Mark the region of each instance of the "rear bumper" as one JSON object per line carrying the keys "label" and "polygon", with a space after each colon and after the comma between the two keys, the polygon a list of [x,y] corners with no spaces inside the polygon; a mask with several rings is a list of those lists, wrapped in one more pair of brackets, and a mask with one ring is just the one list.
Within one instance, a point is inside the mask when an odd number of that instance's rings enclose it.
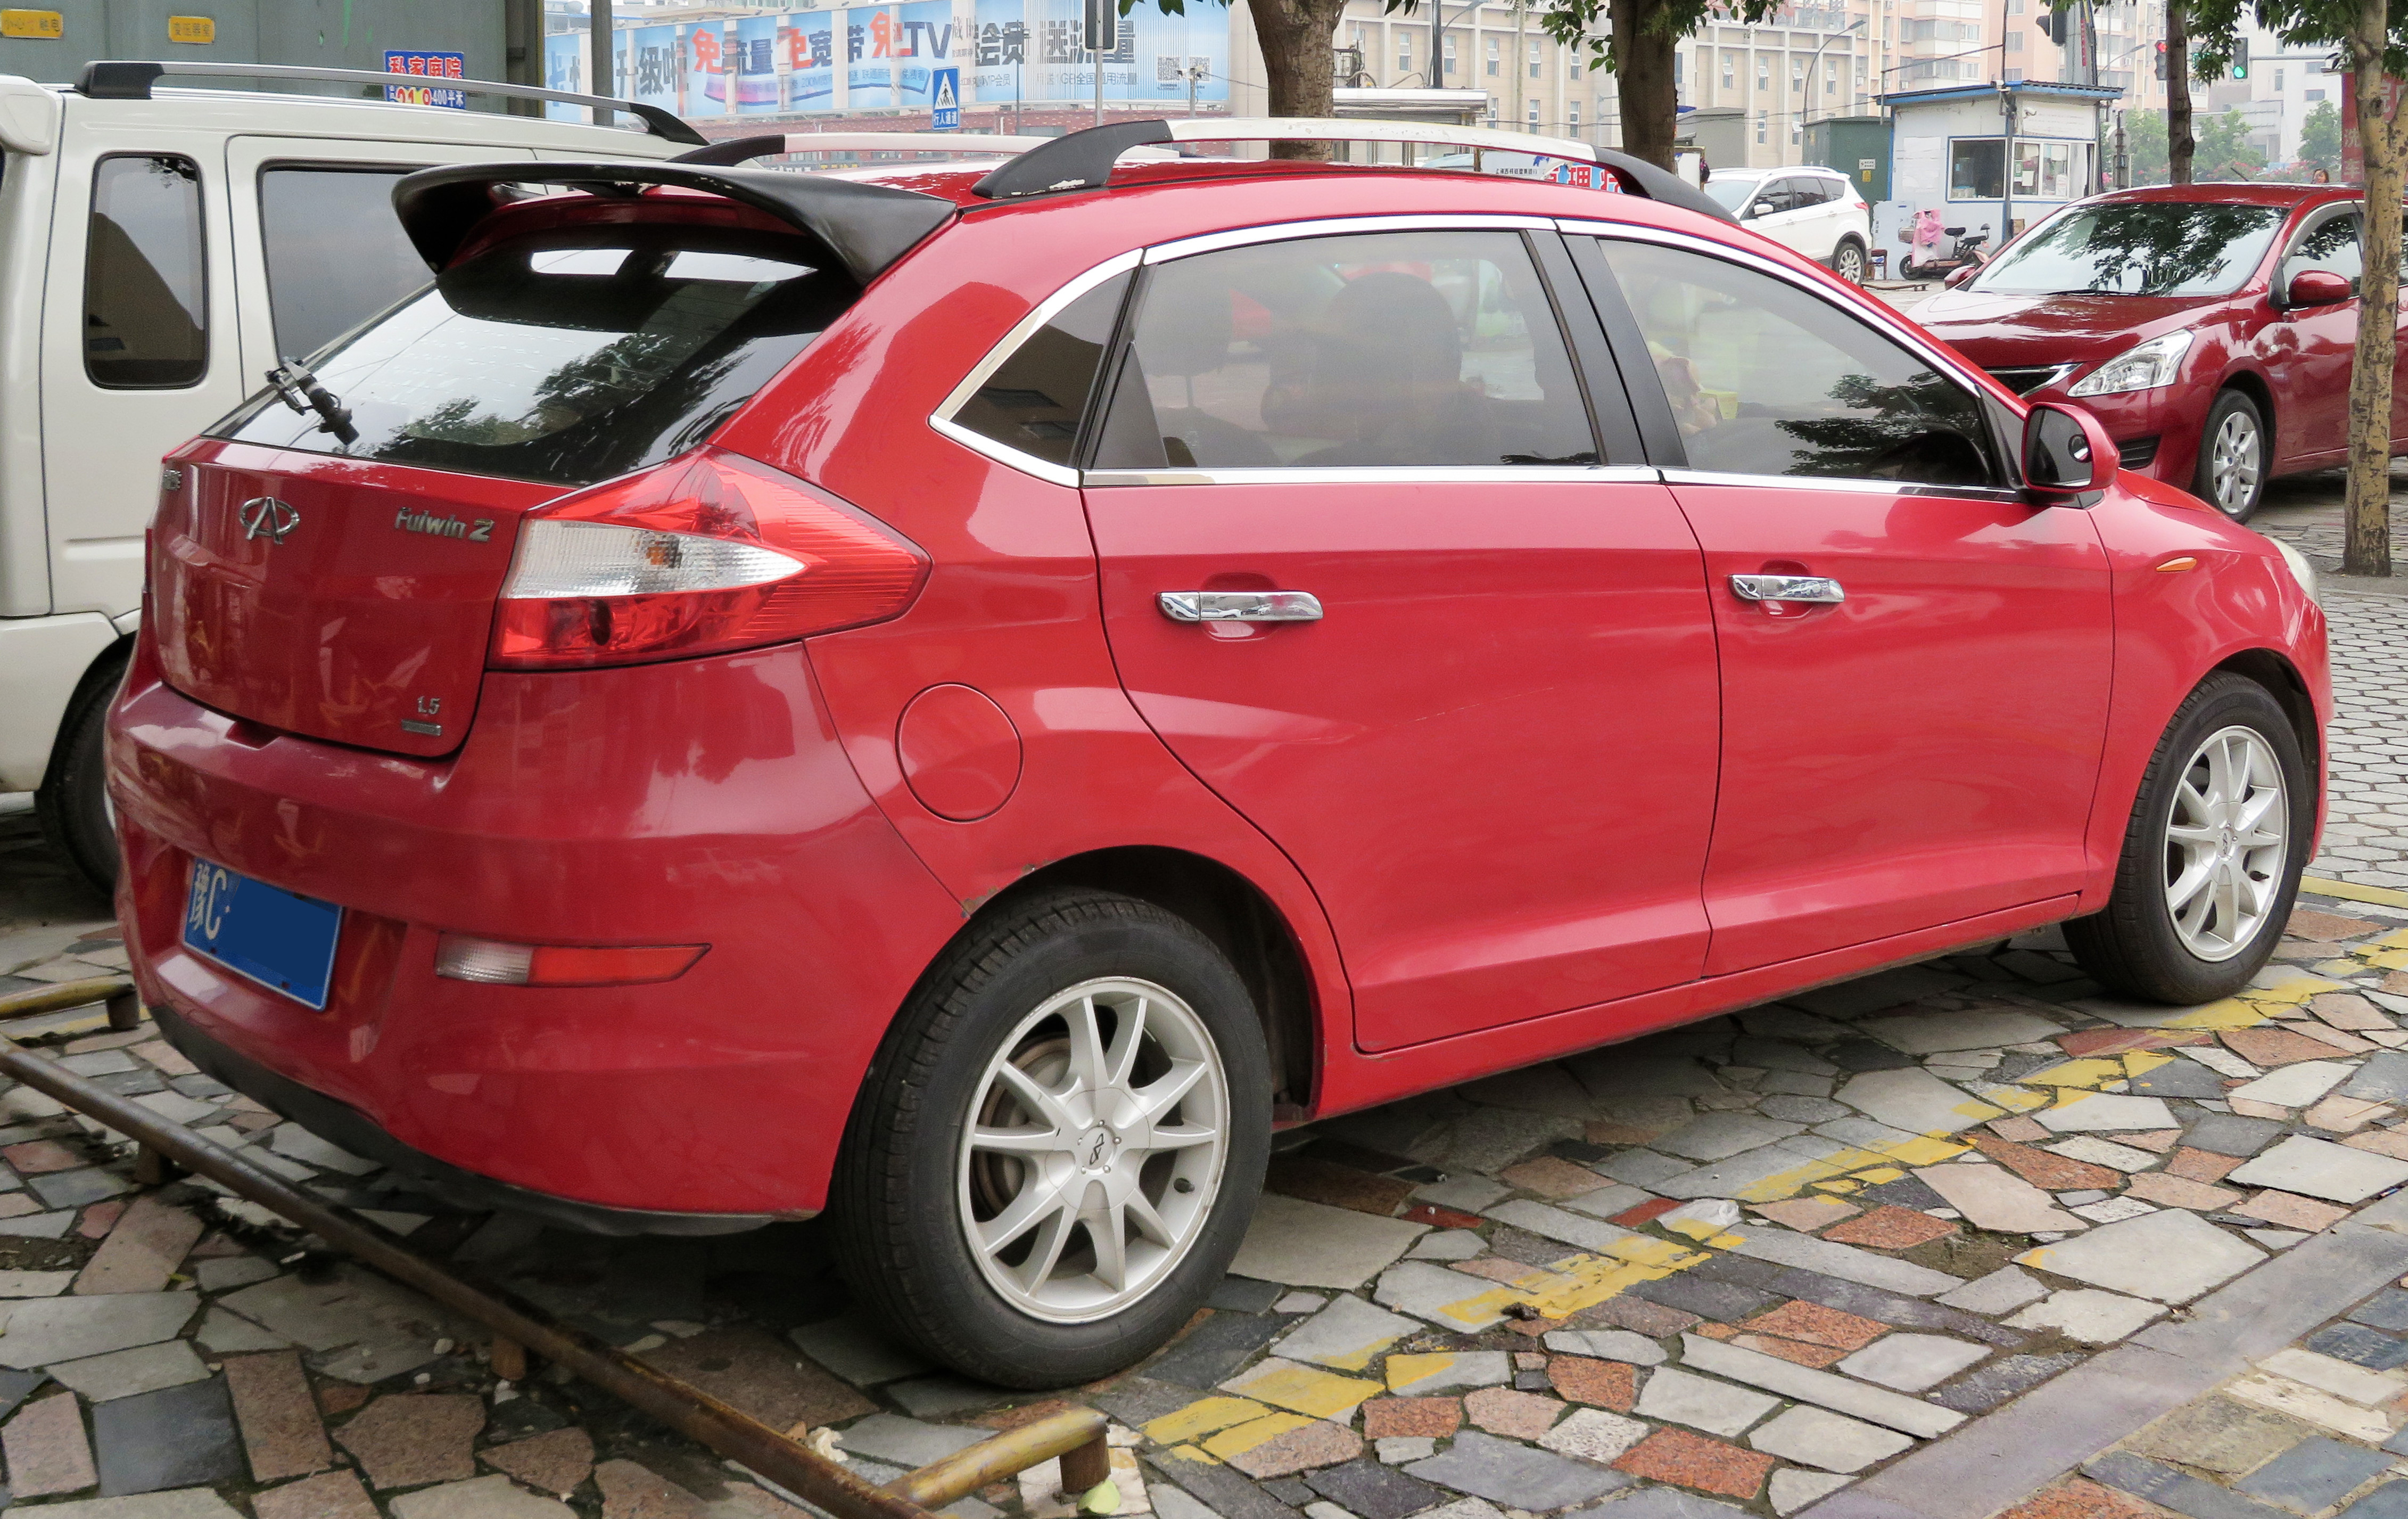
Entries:
{"label": "rear bumper", "polygon": [[[110,718],[109,782],[125,862],[118,906],[138,989],[200,1066],[344,1147],[493,1204],[606,1228],[733,1229],[819,1211],[863,1072],[914,981],[961,923],[961,912],[868,800],[822,712],[799,648],[609,671],[488,676],[467,741],[445,760],[384,754],[254,729],[194,702],[162,682],[145,638]],[[329,997],[322,1013],[249,982],[181,945],[187,882],[194,857],[344,909]],[[435,976],[435,945],[444,930],[523,943],[710,945],[693,969],[666,983],[573,988],[476,984]]]}
{"label": "rear bumper", "polygon": [[208,1075],[347,1151],[384,1166],[438,1199],[466,1209],[510,1211],[540,1217],[547,1223],[602,1235],[656,1234],[699,1236],[737,1233],[775,1221],[777,1214],[684,1213],[606,1207],[539,1193],[453,1166],[400,1142],[356,1110],[280,1074],[206,1037],[165,1004],[155,1004],[150,1012],[165,1039]]}

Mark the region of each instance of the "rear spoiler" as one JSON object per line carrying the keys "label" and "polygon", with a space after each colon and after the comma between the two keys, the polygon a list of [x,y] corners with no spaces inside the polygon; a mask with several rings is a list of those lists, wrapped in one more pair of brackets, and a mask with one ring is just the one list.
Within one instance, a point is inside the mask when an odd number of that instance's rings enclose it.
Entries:
{"label": "rear spoiler", "polygon": [[605,196],[633,197],[651,185],[673,186],[723,196],[768,214],[825,244],[855,281],[866,284],[956,214],[953,201],[891,186],[771,170],[664,163],[517,162],[434,167],[404,176],[393,190],[395,209],[417,251],[433,269],[441,270],[466,241],[472,229],[508,198],[496,191],[516,184],[559,185]]}

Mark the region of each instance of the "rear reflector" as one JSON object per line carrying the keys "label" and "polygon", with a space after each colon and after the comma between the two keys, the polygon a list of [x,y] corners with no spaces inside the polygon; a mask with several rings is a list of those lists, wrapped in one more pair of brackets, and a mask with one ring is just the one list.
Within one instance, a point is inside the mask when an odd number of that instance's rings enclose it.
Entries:
{"label": "rear reflector", "polygon": [[596,986],[666,982],[682,974],[706,952],[708,945],[595,946],[527,945],[446,933],[438,940],[435,969],[439,977],[480,983],[540,986]]}
{"label": "rear reflector", "polygon": [[753,648],[890,618],[908,607],[926,572],[926,557],[910,541],[799,480],[741,456],[706,449],[649,471],[573,495],[531,513],[523,526],[496,618],[489,661],[494,667],[537,669],[629,664]]}

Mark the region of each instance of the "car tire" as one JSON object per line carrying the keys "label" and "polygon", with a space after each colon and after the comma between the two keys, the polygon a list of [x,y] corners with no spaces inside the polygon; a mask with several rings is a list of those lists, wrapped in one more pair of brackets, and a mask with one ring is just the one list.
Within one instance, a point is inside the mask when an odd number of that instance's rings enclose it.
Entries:
{"label": "car tire", "polygon": [[[973,1378],[1024,1389],[1083,1383],[1123,1369],[1161,1345],[1188,1322],[1224,1275],[1250,1224],[1268,1155],[1271,1087],[1266,1042],[1245,982],[1208,938],[1172,912],[1127,896],[1084,890],[1038,895],[970,931],[926,973],[884,1041],[856,1099],[830,1191],[841,1267],[856,1296],[931,1356]],[[1120,1220],[1109,1233],[1089,1232],[1091,1216]]]}
{"label": "car tire", "polygon": [[2192,488],[2197,494],[2236,523],[2250,520],[2262,501],[2268,473],[2269,441],[2263,415],[2255,400],[2241,390],[2222,390],[2208,414],[2202,430]]}
{"label": "car tire", "polygon": [[1861,285],[1866,276],[1867,257],[1864,246],[1853,236],[1842,238],[1831,256],[1828,266],[1838,277],[1852,284]]}
{"label": "car tire", "polygon": [[2105,910],[2067,923],[2064,935],[2079,965],[2099,982],[2128,996],[2189,1006],[2230,996],[2245,985],[2272,953],[2289,915],[2314,830],[2316,805],[2299,738],[2284,707],[2260,684],[2234,672],[2209,676],[2185,701],[2158,743],[2141,786]]}
{"label": "car tire", "polygon": [[105,736],[107,711],[122,682],[131,653],[126,648],[106,652],[90,672],[64,718],[45,778],[35,797],[37,822],[47,840],[103,896],[112,896],[119,869],[119,851],[106,793]]}

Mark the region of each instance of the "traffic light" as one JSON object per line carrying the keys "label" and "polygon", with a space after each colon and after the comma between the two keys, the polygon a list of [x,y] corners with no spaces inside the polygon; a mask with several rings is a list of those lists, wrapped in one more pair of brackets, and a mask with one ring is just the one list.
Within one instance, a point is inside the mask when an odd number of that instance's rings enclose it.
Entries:
{"label": "traffic light", "polygon": [[2067,9],[2053,9],[2036,23],[2053,44],[2063,46],[2071,33],[2071,13],[2070,6]]}
{"label": "traffic light", "polygon": [[2229,77],[2235,80],[2245,80],[2249,76],[2249,61],[2245,53],[2236,55],[2231,61]]}
{"label": "traffic light", "polygon": [[2165,41],[2159,40],[2154,44],[2156,79],[2162,80],[2167,79],[2167,45]]}

